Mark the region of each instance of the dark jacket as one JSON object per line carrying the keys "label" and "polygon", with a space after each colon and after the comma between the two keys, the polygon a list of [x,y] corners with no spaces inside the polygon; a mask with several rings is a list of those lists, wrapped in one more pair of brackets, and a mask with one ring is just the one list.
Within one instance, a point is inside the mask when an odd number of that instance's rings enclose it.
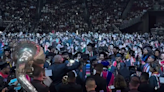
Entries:
{"label": "dark jacket", "polygon": [[8,79],[7,75],[4,74],[0,72],[0,92],[4,89],[2,88],[6,88],[4,87],[8,86],[9,79]]}
{"label": "dark jacket", "polygon": [[[86,77],[86,65],[84,65],[81,70],[77,69],[76,71],[77,75],[76,82],[79,84],[84,85],[84,84]],[[93,72],[92,66],[91,68],[90,64],[86,64],[90,66],[89,69],[90,67],[90,72],[89,70],[91,76],[92,74],[92,70]]]}
{"label": "dark jacket", "polygon": [[83,75],[82,70],[81,72],[78,68],[76,71],[77,74],[76,81],[77,84],[84,85],[84,81],[85,82],[83,79]]}
{"label": "dark jacket", "polygon": [[[111,70],[110,71],[115,75],[116,75],[116,71],[119,71],[117,67],[117,64],[115,67],[114,62],[117,62],[115,61],[114,60],[112,67],[111,65]],[[120,70],[124,68],[125,67],[125,63],[121,62],[120,63]]]}
{"label": "dark jacket", "polygon": [[49,63],[46,61],[44,64],[44,68],[48,68],[49,67]]}
{"label": "dark jacket", "polygon": [[67,84],[61,84],[59,88],[59,91],[57,92],[83,92],[82,87],[79,85],[75,83],[71,83],[71,82]]}
{"label": "dark jacket", "polygon": [[162,84],[158,91],[159,92],[164,92],[164,84]]}
{"label": "dark jacket", "polygon": [[47,86],[42,83],[42,81],[37,80],[33,79],[35,80],[31,81],[31,84],[35,87],[38,92],[49,92],[49,88]]}
{"label": "dark jacket", "polygon": [[63,76],[65,76],[67,72],[72,71],[70,70],[74,70],[80,66],[80,62],[76,62],[71,66],[68,65],[68,61],[64,62],[66,63],[58,64],[54,64],[50,66],[49,67],[48,69],[52,70],[52,74],[51,78],[53,81],[54,86],[57,87],[58,87],[59,84],[63,82],[62,81]]}
{"label": "dark jacket", "polygon": [[111,59],[112,63],[116,60],[115,57],[116,59],[116,54],[113,54],[108,57]]}
{"label": "dark jacket", "polygon": [[155,88],[151,87],[151,85],[146,82],[143,82],[143,84],[142,82],[138,88],[138,91],[141,92],[154,92],[154,89]]}
{"label": "dark jacket", "polygon": [[87,77],[86,81],[88,78],[93,78],[95,80],[97,87],[96,88],[96,92],[98,92],[102,90],[104,90],[104,92],[107,92],[107,84],[105,79],[98,74],[97,74]]}
{"label": "dark jacket", "polygon": [[2,91],[5,86],[4,85],[4,81],[3,77],[0,76],[0,92]]}
{"label": "dark jacket", "polygon": [[151,87],[155,89],[155,87],[159,86],[158,85],[158,82],[155,76],[151,76],[149,79],[149,83],[151,86]]}

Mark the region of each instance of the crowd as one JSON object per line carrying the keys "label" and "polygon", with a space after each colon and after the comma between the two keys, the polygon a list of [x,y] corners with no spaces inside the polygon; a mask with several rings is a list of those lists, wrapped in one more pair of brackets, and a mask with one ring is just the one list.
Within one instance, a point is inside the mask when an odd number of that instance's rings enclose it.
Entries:
{"label": "crowd", "polygon": [[40,31],[45,30],[49,31],[54,30],[58,30],[62,32],[65,31],[79,30],[83,30],[88,27],[87,23],[84,21],[84,17],[83,17],[85,13],[84,12],[82,5],[82,3],[77,2],[74,0],[69,2],[56,2],[46,3],[42,10],[41,18],[38,24],[38,27],[35,29]]}
{"label": "crowd", "polygon": [[98,1],[100,2],[96,1],[98,2],[92,2],[94,3],[90,6],[89,7],[89,12],[91,13],[90,15],[90,19],[93,26],[93,30],[98,30],[102,29],[100,30],[104,32],[107,31],[112,30],[112,24],[120,25],[122,22],[122,14],[128,2],[128,0],[117,0],[113,1],[108,2],[110,3],[106,3],[104,4],[105,3]]}
{"label": "crowd", "polygon": [[[145,0],[147,1],[137,0],[139,1],[134,1],[133,5],[132,6],[130,13],[129,11],[129,16],[130,18],[134,18],[138,17],[142,15],[148,10],[152,9],[153,8],[154,0]],[[135,12],[134,13],[134,11],[135,11]]]}
{"label": "crowd", "polygon": [[164,54],[163,52],[164,42],[161,36],[152,36],[146,33],[142,35],[136,33],[132,34],[115,34],[111,33],[107,34],[101,33],[103,34],[93,33],[91,32],[83,34],[64,32],[54,32],[46,34],[46,33],[41,34],[37,33],[25,33],[21,32],[19,33],[5,33],[1,34],[0,47],[0,53],[1,57],[0,68],[1,68],[0,75],[0,87],[2,92],[9,91],[10,92],[18,91],[22,92],[23,89],[16,79],[15,72],[16,62],[17,60],[13,58],[13,47],[17,42],[30,40],[40,45],[43,49],[46,56],[46,61],[44,65],[43,64],[44,69],[40,67],[33,66],[32,75],[30,74],[26,77],[37,90],[39,92],[96,92],[163,92],[164,84],[163,78],[164,74],[163,70],[164,66]]}
{"label": "crowd", "polygon": [[[122,0],[108,1],[104,0],[100,1],[96,0],[88,1],[87,2],[86,6],[83,1],[78,0],[74,0],[70,1],[60,0],[56,2],[52,1],[48,1],[44,4],[40,14],[41,18],[40,17],[38,22],[35,21],[37,8],[37,0],[7,0],[3,0],[0,4],[0,10],[2,15],[2,19],[5,20],[9,21],[13,21],[8,30],[13,31],[20,31],[20,30],[25,32],[28,31],[28,32],[33,30],[36,32],[50,31],[54,30],[63,31],[71,31],[78,30],[83,32],[84,31],[89,30],[106,32],[107,31],[111,31],[114,29],[113,25],[114,25],[119,28],[120,25],[128,22],[129,21],[141,16],[143,14],[148,10],[153,9],[154,6],[156,2],[153,0],[135,0],[132,4],[132,6],[126,18],[124,19],[123,20],[122,15],[125,10],[127,5],[130,0]],[[163,8],[162,4],[159,4],[162,10]],[[33,25],[37,25],[34,28]]]}
{"label": "crowd", "polygon": [[33,24],[31,24],[35,21],[33,20],[37,17],[35,16],[36,12],[37,0],[4,0],[0,2],[0,10],[2,17],[3,21],[11,21],[11,24],[9,28],[10,32],[19,31],[21,31],[19,30],[26,32],[24,31],[29,31],[31,28]]}
{"label": "crowd", "polygon": [[[14,56],[14,46],[21,41],[32,41],[38,44],[43,48],[45,56],[45,64],[40,67],[33,65],[30,75],[27,70],[26,79],[35,87],[38,92],[114,92],[163,92],[164,84],[164,41],[162,36],[146,34],[141,35],[137,33],[131,34],[126,34],[102,33],[112,31],[113,27],[119,25],[127,20],[131,20],[140,16],[145,12],[153,7],[154,3],[154,0],[135,0],[129,13],[127,19],[122,19],[122,14],[129,0],[117,0],[106,2],[106,0],[95,0],[87,1],[87,6],[80,0],[67,0],[69,1],[60,0],[56,2],[47,1],[44,5],[38,22],[36,22],[37,0],[1,0],[0,5],[0,13],[2,16],[3,20],[10,20],[12,21],[8,28],[8,32],[0,33],[0,92],[24,92],[24,89],[18,81],[15,74],[17,62],[17,60]],[[80,34],[87,30],[91,30],[96,33],[91,32]],[[32,30],[39,33],[28,33]],[[163,26],[162,22],[156,26]],[[51,33],[43,33],[51,31]]]}

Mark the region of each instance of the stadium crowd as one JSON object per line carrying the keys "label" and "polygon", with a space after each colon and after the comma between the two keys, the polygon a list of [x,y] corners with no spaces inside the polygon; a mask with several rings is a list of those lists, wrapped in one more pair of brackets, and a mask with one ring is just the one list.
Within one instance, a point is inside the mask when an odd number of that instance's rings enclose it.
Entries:
{"label": "stadium crowd", "polygon": [[32,26],[32,24],[35,18],[36,18],[35,13],[36,15],[36,10],[37,0],[4,0],[0,2],[0,10],[2,17],[3,20],[6,21],[11,21],[11,24],[9,28],[10,32],[19,31],[20,31],[20,30],[25,32],[26,30],[26,32],[29,31]]}
{"label": "stadium crowd", "polygon": [[[36,17],[37,5],[37,0],[3,0],[0,4],[0,9],[2,16],[3,20],[12,21],[13,21],[8,30],[13,31],[20,31],[20,30],[25,32],[35,30],[35,32],[50,31],[54,30],[63,31],[68,31],[79,30],[84,31],[89,29],[90,30],[96,31],[97,30],[101,30],[102,32],[109,31],[113,30],[113,25],[115,25],[118,27],[123,23],[127,23],[134,18],[140,17],[145,12],[153,8],[156,2],[153,0],[135,0],[132,4],[132,6],[126,18],[122,18],[122,15],[129,1],[130,0],[119,0],[111,1],[107,2],[106,0],[99,1],[97,0],[88,1],[87,4],[87,8],[88,12],[85,10],[86,6],[83,1],[77,0],[68,1],[60,0],[56,2],[52,2],[52,1],[44,3],[44,4],[40,15],[41,17],[38,23],[35,20],[37,16]],[[161,10],[163,10],[163,6],[162,4],[158,4],[161,8]],[[33,25],[37,25],[34,28]],[[85,15],[88,13],[90,15]]]}
{"label": "stadium crowd", "polygon": [[[47,34],[31,33],[25,33],[22,32],[18,33],[5,33],[1,34],[1,40],[0,42],[1,46],[0,50],[1,54],[1,60],[0,64],[1,68],[0,74],[1,89],[9,91],[14,92],[10,85],[8,85],[8,82],[11,82],[11,79],[15,78],[15,70],[16,62],[13,58],[13,46],[16,42],[29,40],[34,42],[40,45],[44,50],[46,57],[46,61],[44,65],[44,69],[42,69],[39,67],[34,67],[33,75],[28,77],[27,77],[31,82],[38,92],[78,92],[76,91],[85,92],[147,92],[163,92],[163,78],[164,74],[163,70],[164,66],[164,58],[163,49],[164,45],[163,40],[160,36],[153,37],[149,34],[140,35],[136,33],[132,34],[112,34],[114,33],[105,34],[91,33],[93,32],[83,34],[64,32],[56,32]],[[14,81],[14,86],[15,90],[21,91],[24,89]],[[50,84],[44,81],[45,76],[49,76],[51,81]],[[48,74],[43,71],[46,70],[51,70],[51,73]],[[4,81],[4,79],[8,79],[8,81]]]}
{"label": "stadium crowd", "polygon": [[[33,66],[32,75],[27,73],[26,78],[36,89],[39,92],[111,92],[163,92],[164,88],[164,43],[163,36],[154,35],[154,36],[146,33],[142,35],[136,33],[130,34],[102,33],[104,32],[108,32],[112,30],[113,26],[117,26],[128,21],[138,17],[148,10],[153,8],[154,4],[158,4],[153,0],[135,0],[132,5],[131,9],[125,19],[121,17],[127,5],[130,0],[112,0],[109,2],[105,2],[108,0],[88,0],[87,5],[86,5],[80,0],[68,0],[69,2],[63,0],[59,0],[56,2],[47,1],[43,6],[38,23],[36,20],[37,0],[1,0],[0,5],[0,13],[4,21],[12,21],[5,33],[0,33],[0,92],[25,92],[24,88],[18,82],[15,74],[17,61],[14,57],[14,46],[20,42],[25,41],[31,41],[40,45],[43,49],[46,56],[46,63],[41,67]],[[91,30],[95,32],[81,33],[87,30]],[[160,27],[164,25],[162,23],[156,25]],[[159,8],[164,9],[162,5]]]}

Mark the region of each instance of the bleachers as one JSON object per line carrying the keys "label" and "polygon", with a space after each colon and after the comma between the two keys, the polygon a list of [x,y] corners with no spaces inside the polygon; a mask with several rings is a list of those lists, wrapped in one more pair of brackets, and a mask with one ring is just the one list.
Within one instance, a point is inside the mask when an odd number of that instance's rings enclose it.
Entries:
{"label": "bleachers", "polygon": [[[97,2],[96,0],[90,1],[87,2],[89,15],[86,15],[86,13],[85,6],[83,2],[79,0],[74,0],[67,2],[63,0],[56,2],[49,2],[45,3],[42,9],[41,16],[34,29],[34,31],[41,31],[39,32],[46,31],[50,31],[54,30],[59,31],[73,31],[77,30],[82,31],[90,29],[90,30],[95,31],[110,31],[113,29],[112,24],[114,24],[118,27],[124,23],[131,23],[128,21],[131,21],[136,18],[142,16],[143,13],[152,8],[154,4],[154,0],[135,0],[126,18],[122,19],[122,15],[127,6],[127,3],[131,0],[113,0],[108,2],[108,4],[102,1]],[[22,30],[26,31],[30,30],[36,17],[36,12],[37,0],[3,0],[0,4],[0,8],[3,12],[3,16],[2,17],[4,21],[19,21],[19,23],[15,23],[11,25],[12,26],[8,29],[15,31],[14,30],[18,31]],[[161,9],[163,9],[162,3],[159,3]],[[88,22],[91,23],[91,27],[89,28]],[[87,20],[87,16],[89,16],[89,20]]]}

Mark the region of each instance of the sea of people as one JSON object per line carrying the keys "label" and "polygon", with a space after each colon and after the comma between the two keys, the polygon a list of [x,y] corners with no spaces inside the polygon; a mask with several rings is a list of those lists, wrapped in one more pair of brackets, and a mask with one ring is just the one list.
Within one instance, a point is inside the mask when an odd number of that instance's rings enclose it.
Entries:
{"label": "sea of people", "polygon": [[[137,33],[131,34],[125,34],[107,33],[109,34],[102,33],[100,34],[91,32],[82,34],[76,33],[64,32],[60,32],[42,33],[44,34],[36,33],[25,33],[21,32],[19,33],[1,33],[0,36],[1,37],[0,44],[0,57],[1,55],[0,64],[0,84],[1,92],[24,92],[22,86],[17,84],[15,78],[15,73],[16,61],[13,57],[13,47],[17,42],[26,41],[32,41],[40,45],[43,49],[46,57],[46,61],[44,65],[44,69],[38,67],[34,67],[33,74],[26,78],[31,82],[31,83],[37,90],[39,92],[96,92],[163,92],[164,84],[164,52],[164,42],[163,37],[159,36],[153,36],[147,33],[141,35]],[[49,78],[45,79],[45,76]],[[48,82],[44,80],[50,80]],[[12,90],[11,85],[13,88]]]}
{"label": "sea of people", "polygon": [[[66,0],[51,1],[44,3],[40,16],[42,16],[41,17],[38,23],[35,19],[37,16],[36,17],[37,6],[37,0],[4,0],[0,2],[0,10],[2,17],[3,21],[13,21],[7,31],[19,31],[30,32],[33,30],[36,32],[42,32],[54,30],[63,31],[71,31],[79,29],[77,30],[85,31],[89,29],[95,31],[100,30],[103,32],[109,31],[113,30],[113,25],[116,25],[119,29],[119,25],[129,23],[129,21],[141,16],[147,11],[153,9],[153,4],[154,6],[156,2],[153,0],[135,0],[132,4],[132,6],[127,15],[127,17],[123,18],[122,17],[124,11],[129,1],[130,0],[117,0],[113,1],[101,0],[103,1],[95,0],[87,1],[87,6],[80,0],[64,1]],[[161,7],[160,10],[164,9],[162,4],[157,4]]]}
{"label": "sea of people", "polygon": [[[141,35],[137,33],[129,34],[115,33],[109,32],[113,30],[113,26],[118,27],[119,30],[119,24],[125,24],[129,21],[141,16],[148,10],[153,9],[154,5],[158,5],[162,11],[164,9],[163,5],[155,0],[135,0],[132,4],[132,6],[126,18],[122,18],[123,13],[127,5],[130,0],[87,0],[87,5],[81,0],[60,0],[54,1],[48,0],[44,4],[38,22],[36,20],[37,16],[37,0],[1,0],[0,5],[0,13],[4,21],[12,21],[4,32],[0,34],[0,92],[25,92],[25,90],[17,80],[16,75],[16,71],[17,59],[15,58],[14,47],[20,42],[31,41],[39,45],[44,49],[45,61],[44,65],[40,67],[36,66],[32,66],[33,68],[29,75],[27,70],[26,79],[36,88],[37,92],[109,92],[164,92],[164,43],[163,36],[153,35],[146,33]],[[155,24],[159,27],[163,26],[163,22]],[[94,32],[83,33],[87,30],[91,30]]]}

